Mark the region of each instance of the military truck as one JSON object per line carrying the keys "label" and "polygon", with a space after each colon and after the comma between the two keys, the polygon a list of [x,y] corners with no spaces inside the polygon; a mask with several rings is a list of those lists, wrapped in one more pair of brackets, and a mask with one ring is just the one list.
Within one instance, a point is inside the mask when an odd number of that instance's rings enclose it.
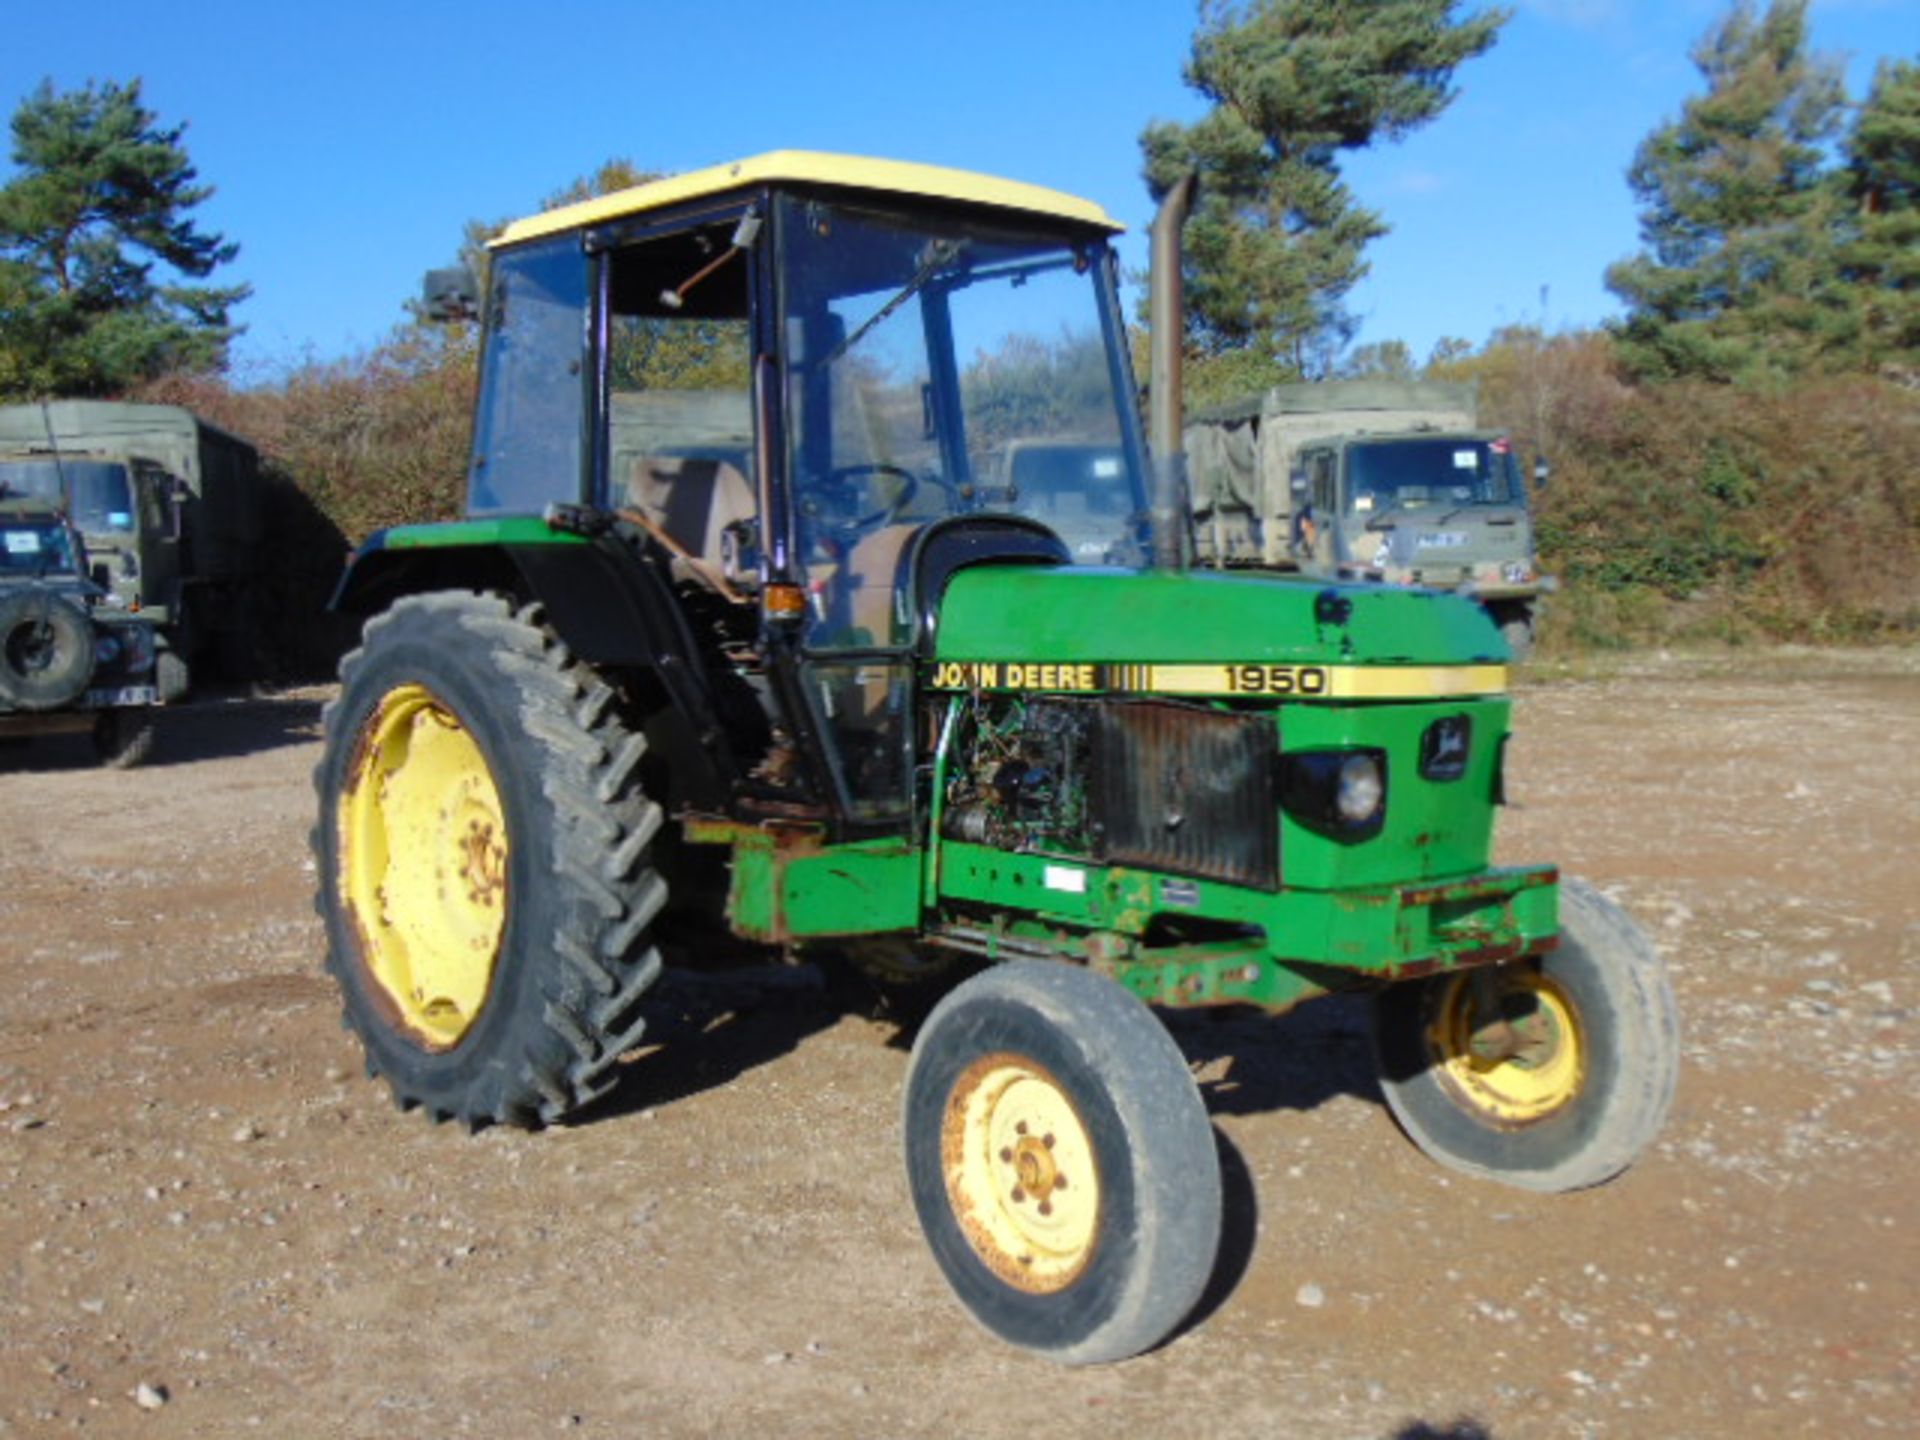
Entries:
{"label": "military truck", "polygon": [[[533,1126],[566,1118],[611,1087],[642,1038],[664,925],[686,916],[795,960],[837,953],[886,975],[923,976],[947,956],[991,963],[944,995],[918,1030],[903,1095],[904,1191],[877,1167],[893,1127],[877,1117],[840,1156],[863,1189],[910,1198],[937,1263],[968,1310],[997,1336],[1068,1363],[1116,1360],[1161,1342],[1192,1308],[1214,1267],[1223,1203],[1215,1139],[1187,1062],[1150,1007],[1254,1006],[1274,1013],[1335,990],[1374,997],[1381,1087],[1406,1133],[1446,1165],[1544,1192],[1597,1184],[1625,1169],[1659,1130],[1676,1077],[1676,1019],[1661,959],[1615,905],[1547,864],[1492,866],[1492,823],[1506,789],[1508,650],[1482,608],[1445,592],[1185,569],[1179,463],[1177,238],[1191,189],[1176,188],[1155,223],[1153,451],[1140,433],[1109,215],[1090,201],[1015,182],[920,165],[785,150],[588,200],[511,225],[493,246],[465,520],[388,529],[357,551],[335,600],[365,623],[325,717],[314,845],[329,967],[373,1075],[436,1121]],[[1099,486],[1071,546],[1040,516],[1072,475]],[[631,453],[644,414],[654,454]]]}
{"label": "military truck", "polygon": [[178,701],[189,691],[194,671],[208,661],[236,677],[250,673],[256,582],[266,558],[263,541],[263,499],[257,453],[251,445],[178,406],[66,400],[0,407],[0,488],[64,506],[79,527],[95,563],[106,565],[109,586],[129,612],[141,614],[157,627],[160,644],[156,683],[163,702]]}
{"label": "military truck", "polygon": [[138,764],[150,755],[154,737],[152,709],[158,698],[153,679],[157,645],[151,624],[123,609],[90,575],[83,537],[64,515],[23,500],[0,498],[0,739],[16,742],[42,735],[87,731],[102,763],[119,769]]}
{"label": "military truck", "polygon": [[1366,380],[1278,386],[1253,397],[1195,414],[1186,429],[1196,550],[1203,563],[1224,567],[1268,567],[1337,578],[1450,589],[1475,597],[1485,606],[1518,658],[1530,653],[1538,598],[1555,587],[1538,569],[1525,485],[1510,436],[1477,426],[1475,386],[1447,382]]}

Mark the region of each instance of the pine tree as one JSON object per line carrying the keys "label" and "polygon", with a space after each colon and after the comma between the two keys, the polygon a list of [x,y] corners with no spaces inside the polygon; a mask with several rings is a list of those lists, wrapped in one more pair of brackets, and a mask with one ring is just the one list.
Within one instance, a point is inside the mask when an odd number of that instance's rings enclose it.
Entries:
{"label": "pine tree", "polygon": [[1450,80],[1457,65],[1490,49],[1509,12],[1495,9],[1458,19],[1459,0],[1250,0],[1205,0],[1184,78],[1215,107],[1196,124],[1153,123],[1141,136],[1148,186],[1157,200],[1190,168],[1200,175],[1200,198],[1187,232],[1185,273],[1190,341],[1207,356],[1250,347],[1281,374],[1325,373],[1355,331],[1343,299],[1367,270],[1363,249],[1388,228],[1378,213],[1360,205],[1339,175],[1338,155],[1382,137],[1396,140],[1440,114],[1455,96]]}
{"label": "pine tree", "polygon": [[1749,0],[1739,0],[1692,52],[1707,89],[1641,144],[1627,178],[1642,206],[1641,233],[1646,252],[1608,268],[1607,285],[1629,305],[1629,315],[1615,330],[1626,367],[1644,378],[1762,379],[1845,365],[1858,322],[1836,260],[1843,197],[1825,169],[1823,148],[1839,129],[1844,99],[1837,65],[1806,53],[1806,0],[1772,0],[1762,15]]}
{"label": "pine tree", "polygon": [[141,102],[139,80],[58,94],[47,81],[15,111],[12,121],[14,176],[0,191],[0,394],[110,394],[170,371],[219,369],[235,332],[228,311],[248,294],[247,287],[194,285],[234,258],[238,246],[198,229],[190,213],[210,196],[181,145],[184,127],[163,128]]}
{"label": "pine tree", "polygon": [[1846,278],[1859,288],[1862,360],[1868,367],[1892,370],[1912,379],[1920,379],[1920,62],[1883,62],[1846,144],[1846,183],[1854,230],[1840,257]]}

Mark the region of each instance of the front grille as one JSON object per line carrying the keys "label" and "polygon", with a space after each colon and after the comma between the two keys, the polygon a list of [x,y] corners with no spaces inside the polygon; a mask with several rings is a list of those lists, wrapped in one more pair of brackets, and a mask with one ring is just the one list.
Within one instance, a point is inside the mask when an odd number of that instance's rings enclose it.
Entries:
{"label": "front grille", "polygon": [[1271,719],[1226,713],[1176,702],[1109,702],[1098,705],[1091,736],[1093,755],[1090,817],[1104,860],[1271,890],[1278,887],[1278,834],[1274,766],[1277,739]]}

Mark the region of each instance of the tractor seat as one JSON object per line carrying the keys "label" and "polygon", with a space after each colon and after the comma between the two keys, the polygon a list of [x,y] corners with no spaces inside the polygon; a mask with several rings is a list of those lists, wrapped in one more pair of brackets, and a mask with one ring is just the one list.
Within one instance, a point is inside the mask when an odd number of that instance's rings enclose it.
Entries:
{"label": "tractor seat", "polygon": [[649,516],[686,549],[719,570],[724,564],[722,535],[728,525],[755,518],[757,507],[754,489],[739,469],[723,460],[696,457],[656,456],[635,459],[625,485],[629,501]]}

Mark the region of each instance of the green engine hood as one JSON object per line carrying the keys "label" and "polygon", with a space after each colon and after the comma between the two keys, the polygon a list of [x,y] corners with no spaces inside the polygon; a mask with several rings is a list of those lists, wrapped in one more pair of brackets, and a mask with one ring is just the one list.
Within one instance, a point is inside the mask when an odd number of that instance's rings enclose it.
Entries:
{"label": "green engine hood", "polygon": [[935,660],[959,662],[1044,661],[1055,664],[1182,664],[1380,666],[1505,666],[1509,650],[1482,607],[1453,594],[1390,587],[1199,571],[1174,572],[1027,566],[979,566],[955,574],[940,605]]}

